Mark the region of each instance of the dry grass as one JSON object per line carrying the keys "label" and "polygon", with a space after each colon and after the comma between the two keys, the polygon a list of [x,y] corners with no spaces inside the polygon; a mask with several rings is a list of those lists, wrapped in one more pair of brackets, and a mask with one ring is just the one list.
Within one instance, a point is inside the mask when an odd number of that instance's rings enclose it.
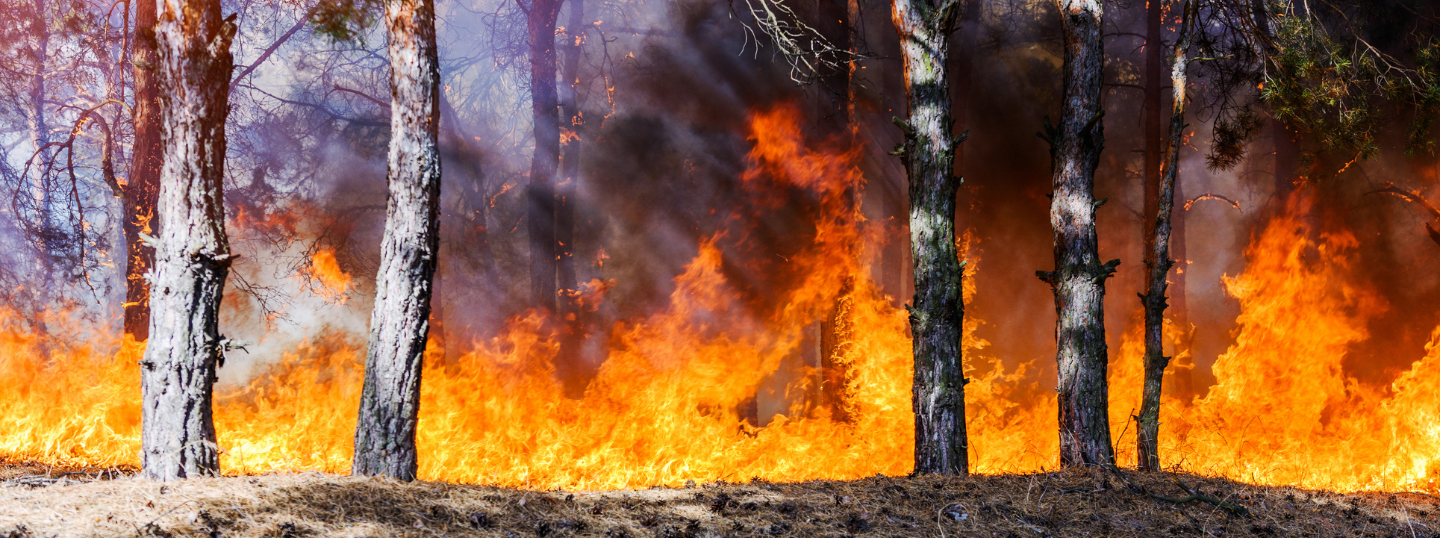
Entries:
{"label": "dry grass", "polygon": [[[983,476],[956,479],[877,477],[855,481],[822,481],[788,484],[758,482],[611,492],[538,492],[430,482],[409,483],[318,474],[226,477],[160,484],[127,477],[110,479],[118,470],[69,470],[70,475],[51,469],[10,464],[0,471],[0,538],[66,536],[408,536],[463,535],[518,537],[897,536],[969,536],[1038,538],[1048,536],[1330,536],[1430,538],[1440,536],[1440,499],[1422,494],[1340,494],[1280,487],[1257,487],[1214,478],[1124,472],[1132,487],[1112,472],[1089,470],[1027,475]],[[1137,487],[1164,496],[1184,497],[1176,478],[1208,495],[1243,506],[1251,515],[1237,515],[1203,502],[1176,504],[1138,492]],[[49,472],[51,479],[16,479]]]}

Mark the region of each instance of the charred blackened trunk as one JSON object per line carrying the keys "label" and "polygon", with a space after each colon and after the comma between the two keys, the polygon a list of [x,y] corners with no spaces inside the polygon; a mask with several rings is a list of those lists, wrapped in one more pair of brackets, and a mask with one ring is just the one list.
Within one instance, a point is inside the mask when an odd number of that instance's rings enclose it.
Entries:
{"label": "charred blackened trunk", "polygon": [[220,0],[167,0],[155,28],[159,62],[157,71],[167,89],[160,105],[164,147],[156,217],[164,224],[156,248],[150,338],[141,364],[142,398],[142,465],[145,478],[171,480],[218,473],[218,456],[210,399],[223,349],[217,326],[223,289],[232,259],[224,226],[223,179],[230,74],[233,62],[229,47],[236,32],[234,17],[222,18]]}
{"label": "charred blackened trunk", "polygon": [[895,0],[892,4],[892,18],[900,38],[905,74],[909,119],[896,122],[904,132],[903,157],[909,181],[911,246],[913,256],[915,294],[909,310],[913,339],[914,377],[912,393],[915,418],[915,474],[968,475],[968,462],[961,349],[963,327],[962,266],[957,255],[955,241],[955,197],[961,180],[953,174],[954,149],[965,138],[953,136],[946,56],[949,37],[961,4],[958,0],[944,0],[938,6],[927,0]]}
{"label": "charred blackened trunk", "polygon": [[1103,64],[1102,28],[1103,10],[1100,0],[1058,0],[1064,44],[1063,105],[1059,127],[1047,127],[1053,161],[1053,189],[1050,215],[1054,237],[1055,272],[1037,272],[1041,279],[1053,286],[1057,315],[1058,406],[1061,466],[1113,465],[1108,421],[1107,352],[1103,312],[1104,284],[1120,261],[1100,262],[1095,224],[1094,175],[1104,143],[1101,98]]}
{"label": "charred blackened trunk", "polygon": [[155,249],[141,239],[141,234],[156,235],[159,223],[155,218],[163,150],[161,135],[159,90],[156,81],[158,61],[155,27],[157,16],[156,2],[143,1],[136,3],[136,20],[133,58],[135,95],[133,118],[134,136],[132,162],[127,184],[122,191],[123,217],[122,225],[127,252],[125,271],[126,293],[124,305],[124,331],[138,341],[144,341],[149,337],[150,289],[146,275],[155,264]]}
{"label": "charred blackened trunk", "polygon": [[1170,361],[1163,353],[1163,325],[1166,306],[1167,276],[1174,263],[1170,258],[1171,221],[1178,168],[1178,156],[1183,137],[1189,47],[1191,38],[1191,25],[1198,7],[1198,0],[1188,0],[1183,7],[1184,14],[1175,46],[1171,69],[1172,103],[1164,171],[1160,181],[1156,212],[1145,217],[1154,219],[1148,223],[1145,259],[1148,274],[1146,292],[1141,296],[1145,319],[1144,389],[1138,422],[1137,449],[1139,467],[1143,470],[1158,471],[1160,467],[1158,447],[1159,418],[1164,371]]}
{"label": "charred blackened trunk", "polygon": [[557,61],[555,42],[556,24],[561,0],[532,0],[527,13],[527,28],[529,43],[533,123],[535,144],[527,190],[528,207],[527,213],[530,254],[531,299],[535,307],[548,312],[555,312],[558,304],[556,230],[556,195],[554,182],[559,160],[559,119],[556,77]]}
{"label": "charred blackened trunk", "polygon": [[391,133],[387,169],[388,195],[387,214],[368,343],[365,380],[362,392],[356,432],[352,473],[413,480],[417,474],[416,434],[423,355],[428,334],[428,320],[438,248],[438,216],[441,170],[438,146],[439,106],[439,74],[433,0],[386,0],[385,9],[391,77]]}
{"label": "charred blackened trunk", "polygon": [[564,45],[564,60],[559,87],[559,104],[566,134],[563,138],[563,156],[556,193],[555,236],[557,289],[560,296],[559,311],[564,322],[558,366],[564,375],[566,393],[574,398],[583,394],[584,378],[579,351],[584,331],[583,312],[573,297],[578,286],[578,281],[574,258],[575,216],[575,199],[579,178],[581,142],[578,132],[583,121],[578,106],[579,67],[582,51],[584,16],[584,0],[566,0],[569,12]]}

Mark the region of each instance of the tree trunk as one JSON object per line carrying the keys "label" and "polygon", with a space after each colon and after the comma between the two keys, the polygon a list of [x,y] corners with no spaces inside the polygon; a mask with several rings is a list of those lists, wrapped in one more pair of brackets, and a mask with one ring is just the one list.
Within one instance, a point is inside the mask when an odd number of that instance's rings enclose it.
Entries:
{"label": "tree trunk", "polygon": [[559,123],[556,69],[555,29],[561,0],[532,0],[527,17],[527,27],[530,52],[532,106],[535,144],[527,189],[528,207],[527,213],[530,248],[530,271],[532,303],[545,312],[556,312],[558,305],[555,190],[553,182],[557,170],[559,157]]}
{"label": "tree trunk", "polygon": [[1144,141],[1142,230],[1145,256],[1148,264],[1153,250],[1155,228],[1145,221],[1158,213],[1161,178],[1161,164],[1165,141],[1162,127],[1164,120],[1162,110],[1164,57],[1162,51],[1163,35],[1163,20],[1167,7],[1162,1],[1146,2],[1146,38],[1144,52],[1144,90],[1143,117]]}
{"label": "tree trunk", "polygon": [[1094,175],[1103,145],[1101,86],[1104,61],[1102,39],[1103,6],[1099,0],[1057,0],[1063,33],[1064,51],[1063,105],[1059,127],[1047,126],[1053,161],[1053,192],[1050,216],[1054,237],[1055,271],[1036,273],[1053,288],[1057,314],[1058,405],[1061,466],[1113,465],[1108,419],[1107,355],[1103,308],[1104,282],[1114,271],[1120,260],[1100,263],[1095,225]]}
{"label": "tree trunk", "polygon": [[134,67],[135,103],[133,115],[134,136],[132,162],[127,184],[123,190],[123,206],[122,227],[127,250],[125,271],[126,293],[124,305],[124,331],[138,341],[145,341],[149,335],[150,302],[149,285],[145,275],[155,264],[155,249],[141,240],[141,234],[157,235],[159,222],[154,217],[158,201],[161,164],[164,149],[160,135],[160,102],[156,74],[158,59],[155,29],[157,14],[156,2],[142,0],[136,4],[136,17],[133,62]]}
{"label": "tree trunk", "polygon": [[[573,291],[578,285],[574,259],[574,196],[578,185],[581,143],[577,132],[574,138],[567,137],[563,147],[563,158],[561,162],[560,181],[557,187],[555,230],[557,254],[557,287],[563,291]],[[583,34],[580,29],[584,24],[584,0],[566,0],[569,8],[562,81],[559,87],[559,104],[566,129],[575,132],[583,121],[578,108],[577,93]],[[569,313],[574,311],[568,306],[571,301],[565,301],[567,306],[561,309]]]}
{"label": "tree trunk", "polygon": [[[584,313],[571,296],[579,285],[574,259],[575,215],[575,198],[579,177],[581,146],[582,142],[577,134],[565,137],[559,183],[556,190],[555,239],[557,292],[563,296],[559,298],[559,312],[563,320],[563,326],[557,367],[562,375],[566,394],[576,398],[582,396],[587,376],[579,353],[584,331]],[[564,48],[564,61],[559,88],[559,105],[565,128],[573,133],[579,129],[583,120],[578,107],[577,93],[583,34],[581,29],[584,24],[584,0],[566,0],[569,11]]]}
{"label": "tree trunk", "polygon": [[366,370],[356,430],[352,474],[382,476],[413,481],[417,472],[416,434],[423,355],[426,345],[433,282],[438,252],[438,220],[441,168],[438,140],[439,112],[439,73],[433,0],[386,0],[385,9],[391,77],[391,135],[387,167],[388,197],[386,221],[367,351]]}
{"label": "tree trunk", "polygon": [[1164,172],[1159,184],[1156,213],[1147,213],[1145,217],[1154,219],[1148,227],[1145,262],[1148,274],[1146,291],[1142,298],[1145,320],[1144,386],[1136,442],[1140,470],[1160,471],[1158,444],[1159,420],[1164,371],[1170,361],[1163,353],[1163,326],[1166,303],[1167,276],[1174,263],[1170,256],[1171,219],[1178,168],[1178,156],[1183,137],[1188,60],[1192,24],[1198,8],[1198,0],[1187,0],[1183,6],[1184,14],[1176,41],[1171,69],[1172,103]]}
{"label": "tree trunk", "polygon": [[1181,178],[1177,176],[1174,188],[1174,197],[1181,205],[1181,209],[1172,213],[1171,252],[1179,267],[1171,278],[1170,293],[1171,303],[1170,307],[1172,324],[1181,334],[1178,350],[1184,350],[1183,356],[1189,357],[1187,362],[1177,364],[1177,369],[1171,373],[1170,380],[1173,395],[1185,402],[1195,395],[1193,376],[1194,359],[1192,351],[1196,331],[1188,321],[1187,281],[1189,268],[1187,251],[1186,228],[1187,210],[1183,208],[1187,199]]}
{"label": "tree trunk", "polygon": [[[822,77],[819,93],[822,106],[828,101],[828,110],[822,111],[832,119],[827,131],[836,135],[846,149],[852,148],[855,142],[854,103],[851,93],[851,79],[858,54],[854,54],[851,21],[858,19],[858,4],[853,0],[817,0],[817,29],[836,49],[853,53],[844,63],[832,69]],[[845,355],[846,345],[854,330],[850,310],[853,303],[854,275],[845,275],[830,312],[820,320],[820,349],[815,388],[816,401],[819,407],[827,410],[832,418],[838,421],[849,421],[845,405],[848,380]],[[856,215],[860,214],[858,192],[853,188],[848,188],[843,196],[851,205],[844,210]]]}
{"label": "tree trunk", "polygon": [[222,19],[220,0],[169,0],[155,28],[159,54],[157,71],[168,91],[162,98],[160,109],[164,146],[157,215],[164,224],[156,249],[152,304],[159,315],[151,316],[150,337],[142,362],[142,465],[145,478],[167,480],[218,473],[218,455],[211,409],[212,388],[223,351],[218,330],[219,312],[224,285],[232,259],[224,226],[223,180],[230,73],[234,62],[229,49],[236,30],[233,16]]}
{"label": "tree trunk", "polygon": [[955,197],[961,180],[953,174],[954,149],[965,137],[953,137],[946,57],[949,37],[959,11],[959,0],[946,0],[938,7],[925,0],[895,0],[892,4],[892,19],[900,37],[909,115],[908,121],[895,120],[904,132],[903,157],[909,181],[910,205],[910,230],[915,292],[909,315],[913,337],[914,378],[912,392],[915,417],[915,474],[965,475],[969,473],[966,435],[961,344],[963,328],[962,266],[956,253],[954,221]]}

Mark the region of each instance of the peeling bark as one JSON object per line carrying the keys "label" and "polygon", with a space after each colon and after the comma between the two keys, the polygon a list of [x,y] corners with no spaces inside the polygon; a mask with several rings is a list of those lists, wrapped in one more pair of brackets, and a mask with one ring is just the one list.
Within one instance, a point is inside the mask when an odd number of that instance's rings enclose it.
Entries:
{"label": "peeling bark", "polygon": [[142,400],[142,465],[145,478],[165,481],[219,473],[211,406],[212,387],[223,351],[218,329],[219,308],[231,259],[225,228],[222,179],[226,147],[225,124],[228,113],[229,77],[233,62],[229,47],[236,32],[234,17],[222,18],[220,0],[167,0],[155,27],[161,83],[170,90],[162,96],[160,110],[164,147],[156,216],[165,224],[158,240],[151,301],[155,314],[150,321],[150,338],[141,364]]}
{"label": "peeling bark", "polygon": [[439,112],[439,73],[433,0],[386,0],[385,9],[391,77],[391,135],[387,167],[388,196],[386,226],[381,245],[381,263],[376,279],[376,296],[371,318],[365,374],[356,429],[352,474],[384,476],[402,480],[414,480],[417,471],[416,434],[423,355],[429,330],[429,317],[438,250],[438,218],[441,170],[438,142]]}
{"label": "peeling bark", "polygon": [[1145,319],[1144,389],[1138,421],[1137,450],[1140,470],[1160,471],[1158,444],[1159,419],[1164,370],[1172,358],[1163,356],[1163,326],[1166,303],[1167,275],[1175,262],[1170,258],[1171,220],[1174,204],[1175,185],[1178,174],[1178,156],[1183,137],[1188,60],[1193,25],[1199,0],[1187,0],[1184,5],[1184,14],[1175,46],[1171,69],[1172,103],[1164,171],[1158,186],[1156,213],[1146,213],[1146,218],[1152,218],[1147,235],[1145,259],[1148,275],[1146,292],[1141,296]]}
{"label": "peeling bark", "polygon": [[909,310],[913,338],[914,378],[912,392],[915,417],[915,474],[968,475],[968,462],[961,349],[963,326],[962,265],[957,255],[955,238],[955,197],[961,180],[952,173],[955,149],[965,136],[953,137],[946,56],[949,38],[962,3],[958,0],[944,0],[938,7],[927,0],[895,0],[892,4],[892,18],[900,38],[905,75],[909,120],[895,120],[905,133],[901,151],[909,179],[911,248],[913,253],[915,294]]}
{"label": "peeling bark", "polygon": [[1094,175],[1103,145],[1101,89],[1104,60],[1102,38],[1103,8],[1100,0],[1057,0],[1063,33],[1064,51],[1063,105],[1059,127],[1047,127],[1053,162],[1053,192],[1050,216],[1054,237],[1055,272],[1036,272],[1054,291],[1057,315],[1058,408],[1061,466],[1113,465],[1114,457],[1110,439],[1108,417],[1107,356],[1103,309],[1104,281],[1112,275],[1120,260],[1100,263],[1095,223]]}

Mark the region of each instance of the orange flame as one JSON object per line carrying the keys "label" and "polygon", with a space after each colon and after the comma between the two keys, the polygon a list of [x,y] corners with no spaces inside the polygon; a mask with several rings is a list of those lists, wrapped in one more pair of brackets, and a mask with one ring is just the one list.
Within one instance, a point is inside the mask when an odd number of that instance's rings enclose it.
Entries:
{"label": "orange flame", "polygon": [[350,289],[352,277],[341,269],[338,262],[333,248],[321,248],[312,256],[310,265],[305,272],[315,286],[311,287],[328,302],[344,304],[348,298],[346,294]]}
{"label": "orange flame", "polygon": [[[743,180],[754,189],[769,181],[812,193],[819,207],[811,243],[788,260],[798,278],[769,314],[755,315],[725,275],[724,231],[701,241],[661,312],[615,326],[601,370],[579,399],[568,398],[555,373],[557,329],[535,314],[514,318],[494,337],[469,343],[469,351],[442,363],[436,346],[426,356],[418,438],[422,478],[532,488],[608,489],[700,481],[843,479],[910,472],[913,442],[910,388],[912,373],[907,318],[873,283],[862,260],[878,229],[860,218],[853,193],[863,187],[854,152],[834,147],[808,148],[801,135],[797,110],[785,107],[751,115],[753,148]],[[1436,491],[1440,470],[1440,328],[1423,357],[1388,386],[1369,386],[1345,374],[1342,364],[1348,344],[1366,338],[1363,322],[1385,307],[1374,294],[1347,281],[1356,238],[1343,232],[1314,237],[1306,231],[1299,200],[1253,239],[1245,272],[1224,282],[1242,308],[1235,344],[1213,367],[1218,383],[1201,399],[1165,398],[1161,440],[1165,465],[1265,484],[1292,484],[1341,490],[1410,489]],[[141,344],[104,340],[69,346],[35,337],[9,314],[0,315],[0,446],[0,456],[66,464],[135,464],[139,441],[137,365]],[[363,366],[363,336],[326,328],[244,385],[220,387],[215,400],[222,469],[230,474],[309,469],[347,473]],[[1058,451],[1054,393],[1036,380],[1042,365],[1006,366],[975,333],[984,321],[970,312],[965,328],[966,393],[972,469],[981,473],[1026,472],[1055,467]],[[843,419],[799,401],[761,427],[740,410],[802,345],[801,331],[829,313],[846,281],[849,339],[835,358],[847,369]],[[1139,401],[1142,347],[1133,331],[1111,359],[1112,428],[1122,463],[1133,462],[1134,427],[1126,426]],[[334,251],[319,251],[311,261],[312,276],[329,289],[348,289],[349,277],[334,262]],[[981,253],[968,233],[958,245],[969,263],[963,291],[973,298]],[[599,301],[609,282],[596,280],[575,294],[588,308]]]}

